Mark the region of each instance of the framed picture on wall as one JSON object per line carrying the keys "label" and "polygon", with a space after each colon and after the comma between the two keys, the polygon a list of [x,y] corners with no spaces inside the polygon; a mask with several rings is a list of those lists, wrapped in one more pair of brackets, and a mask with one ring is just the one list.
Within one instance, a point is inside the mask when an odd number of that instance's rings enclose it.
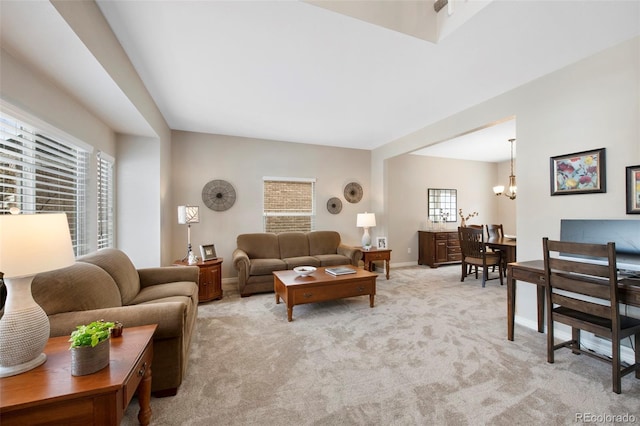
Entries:
{"label": "framed picture on wall", "polygon": [[593,193],[606,193],[606,185],[605,148],[551,157],[550,160],[550,173],[551,195],[563,195]]}
{"label": "framed picture on wall", "polygon": [[640,214],[640,164],[635,166],[630,166],[626,167],[626,210],[627,214]]}
{"label": "framed picture on wall", "polygon": [[217,258],[214,244],[211,244],[207,245],[200,245],[200,249],[201,255],[203,261],[212,260]]}
{"label": "framed picture on wall", "polygon": [[377,249],[387,249],[387,238],[385,237],[377,237],[376,244]]}

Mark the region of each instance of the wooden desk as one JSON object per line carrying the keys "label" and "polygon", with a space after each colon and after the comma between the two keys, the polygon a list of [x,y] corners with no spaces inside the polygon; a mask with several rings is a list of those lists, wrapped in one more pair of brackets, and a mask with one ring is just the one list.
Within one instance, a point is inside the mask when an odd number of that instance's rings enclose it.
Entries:
{"label": "wooden desk", "polygon": [[[543,259],[531,261],[511,263],[507,264],[507,336],[510,341],[514,341],[515,302],[516,298],[516,280],[537,284],[537,310],[538,332],[544,333],[544,312],[546,284]],[[619,287],[620,302],[627,305],[640,307],[640,280],[636,279],[623,279],[618,281]]]}
{"label": "wooden desk", "polygon": [[389,280],[390,266],[390,257],[391,249],[383,249],[371,248],[367,250],[361,247],[363,255],[364,270],[371,272],[376,269],[373,264],[374,261],[379,261],[381,260],[385,262],[386,279]]}
{"label": "wooden desk", "polygon": [[150,399],[151,385],[151,364],[153,353],[152,338],[157,326],[153,325],[125,328],[121,337],[110,339],[110,365],[93,374],[82,376],[72,376],[68,336],[50,338],[43,352],[48,356],[46,362],[32,370],[21,374],[0,379],[0,416],[3,426],[16,425],[53,424],[119,425],[126,409],[134,393],[138,390],[140,409],[138,419],[142,425],[148,425],[151,417]]}

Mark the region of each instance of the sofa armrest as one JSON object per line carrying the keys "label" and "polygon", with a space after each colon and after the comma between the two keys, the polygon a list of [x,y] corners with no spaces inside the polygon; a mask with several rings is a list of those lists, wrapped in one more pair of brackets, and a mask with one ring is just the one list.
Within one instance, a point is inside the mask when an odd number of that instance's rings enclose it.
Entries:
{"label": "sofa armrest", "polygon": [[137,270],[139,275],[140,285],[142,288],[154,285],[184,281],[199,283],[199,268],[196,266],[166,266],[164,267],[143,268]]}
{"label": "sofa armrest", "polygon": [[359,265],[359,262],[362,258],[362,251],[360,248],[346,245],[341,243],[337,248],[337,253],[346,256],[350,259],[352,265],[357,266]]}
{"label": "sofa armrest", "polygon": [[187,306],[181,302],[165,302],[157,303],[82,311],[67,312],[53,315],[49,317],[50,327],[50,337],[69,335],[75,330],[76,326],[85,324],[102,319],[106,321],[119,321],[123,323],[125,335],[127,327],[139,326],[153,324],[159,324],[153,338],[172,338],[182,336],[187,314]]}
{"label": "sofa armrest", "polygon": [[238,272],[239,276],[239,281],[241,278],[244,282],[249,278],[250,264],[250,260],[247,253],[243,250],[236,248],[232,255],[232,259],[234,267]]}

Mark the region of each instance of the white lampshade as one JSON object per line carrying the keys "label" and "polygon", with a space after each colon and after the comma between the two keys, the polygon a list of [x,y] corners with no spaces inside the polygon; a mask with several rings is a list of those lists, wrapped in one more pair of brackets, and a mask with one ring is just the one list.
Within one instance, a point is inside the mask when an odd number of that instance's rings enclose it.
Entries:
{"label": "white lampshade", "polygon": [[54,214],[36,214],[0,215],[0,269],[4,274],[4,279],[17,278],[36,275],[38,273],[62,268],[73,264],[75,260],[66,214],[62,213]]}
{"label": "white lampshade", "polygon": [[33,369],[46,361],[46,356],[43,351],[49,337],[50,327],[47,315],[34,300],[31,293],[31,282],[36,274],[69,266],[73,264],[75,260],[66,214],[0,215],[0,267],[7,290],[7,297],[4,314],[0,321],[0,377],[12,376]]}
{"label": "white lampshade", "polygon": [[199,206],[186,206],[178,206],[178,223],[182,224],[199,223]]}
{"label": "white lampshade", "polygon": [[366,213],[361,213],[357,214],[357,222],[356,226],[358,227],[362,227],[367,228],[376,226],[376,222],[375,215],[374,213],[368,213],[364,212]]}

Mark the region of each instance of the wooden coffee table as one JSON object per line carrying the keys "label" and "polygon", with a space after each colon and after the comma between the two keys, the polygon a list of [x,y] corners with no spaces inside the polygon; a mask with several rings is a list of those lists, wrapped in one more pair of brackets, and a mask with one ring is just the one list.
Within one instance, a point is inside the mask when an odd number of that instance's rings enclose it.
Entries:
{"label": "wooden coffee table", "polygon": [[280,297],[286,303],[288,320],[292,321],[293,306],[297,305],[365,295],[369,295],[370,308],[374,308],[374,298],[376,291],[376,282],[377,274],[352,266],[346,266],[354,269],[356,273],[334,276],[326,272],[324,267],[320,267],[311,275],[303,277],[291,270],[273,272],[274,278],[274,288],[276,304],[280,304]]}
{"label": "wooden coffee table", "polygon": [[68,336],[50,338],[43,352],[48,356],[46,362],[32,370],[18,375],[2,378],[0,382],[0,418],[3,426],[37,424],[72,424],[119,425],[129,402],[137,389],[140,408],[138,419],[142,425],[148,425],[150,421],[151,364],[153,353],[152,338],[157,326],[153,325],[125,328],[121,337],[111,338],[110,349],[110,362],[108,366],[95,373],[83,376],[72,376]]}

